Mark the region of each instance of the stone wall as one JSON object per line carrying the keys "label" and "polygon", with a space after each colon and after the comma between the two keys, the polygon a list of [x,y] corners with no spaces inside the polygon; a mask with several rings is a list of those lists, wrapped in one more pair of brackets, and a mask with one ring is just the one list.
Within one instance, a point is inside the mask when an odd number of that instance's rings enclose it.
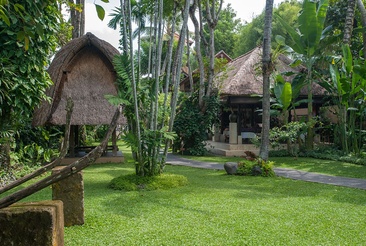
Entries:
{"label": "stone wall", "polygon": [[63,206],[62,201],[55,201],[47,201],[24,203],[16,203],[6,208],[0,209],[0,245],[32,246],[64,246],[64,227]]}
{"label": "stone wall", "polygon": [[[83,225],[84,223],[84,190],[83,175],[81,171],[76,173],[65,179],[53,184],[52,187],[52,200],[60,200],[63,202],[64,212],[64,226]],[[59,172],[65,166],[60,166],[53,169],[52,172],[55,173]]]}

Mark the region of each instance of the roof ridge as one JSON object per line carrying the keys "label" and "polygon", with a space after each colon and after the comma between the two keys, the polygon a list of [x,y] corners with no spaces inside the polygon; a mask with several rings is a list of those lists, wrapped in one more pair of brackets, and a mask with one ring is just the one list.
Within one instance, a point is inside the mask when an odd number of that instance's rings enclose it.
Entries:
{"label": "roof ridge", "polygon": [[261,47],[261,45],[257,46],[256,47],[241,55],[232,60],[231,62],[233,62],[251,53],[255,51],[253,50],[257,50],[256,49]]}

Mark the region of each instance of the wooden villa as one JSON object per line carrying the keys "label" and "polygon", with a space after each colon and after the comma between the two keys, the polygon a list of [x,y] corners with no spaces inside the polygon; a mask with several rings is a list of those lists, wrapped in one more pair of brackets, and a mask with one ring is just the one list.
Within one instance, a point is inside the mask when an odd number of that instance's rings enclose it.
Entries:
{"label": "wooden villa", "polygon": [[[110,44],[98,38],[91,33],[88,33],[83,36],[72,40],[63,47],[59,51],[54,58],[48,70],[48,72],[54,84],[46,92],[48,96],[52,99],[51,102],[44,101],[35,111],[32,122],[33,126],[55,125],[66,125],[66,112],[65,110],[67,98],[71,97],[74,103],[74,107],[71,122],[72,127],[70,137],[69,159],[68,162],[72,162],[72,158],[82,156],[86,152],[92,148],[92,146],[81,146],[79,139],[79,127],[83,125],[109,125],[116,109],[116,107],[112,105],[105,99],[105,95],[117,95],[117,88],[115,83],[117,76],[113,66],[113,60],[115,55],[119,55],[119,51]],[[112,137],[112,145],[107,148],[112,151],[106,151],[104,156],[97,161],[101,162],[120,162],[124,160],[122,154],[118,149],[116,143],[116,130]],[[120,116],[119,124],[125,124],[125,118]]]}
{"label": "wooden villa", "polygon": [[[221,124],[220,128],[215,130],[215,136],[212,141],[208,141],[208,149],[216,153],[226,155],[244,155],[244,150],[249,150],[255,152],[259,151],[252,146],[249,146],[249,139],[261,133],[262,118],[258,110],[262,108],[261,97],[263,93],[263,79],[261,67],[262,65],[262,47],[256,47],[256,48],[241,56],[229,62],[225,71],[218,74],[215,78],[215,86],[220,92],[220,98],[223,106],[220,114]],[[287,57],[280,54],[278,58],[275,62],[275,69],[277,73],[292,71],[293,72],[298,72],[297,68],[293,68],[289,66],[292,61]],[[322,99],[324,96],[324,92],[323,88],[314,83],[313,88],[313,101],[314,115],[318,115],[319,110],[322,104]],[[307,104],[302,104],[297,111],[297,116],[301,117],[307,115]],[[308,94],[306,88],[303,88],[298,99],[306,99]],[[234,121],[230,123],[229,116],[232,112],[236,116]]]}

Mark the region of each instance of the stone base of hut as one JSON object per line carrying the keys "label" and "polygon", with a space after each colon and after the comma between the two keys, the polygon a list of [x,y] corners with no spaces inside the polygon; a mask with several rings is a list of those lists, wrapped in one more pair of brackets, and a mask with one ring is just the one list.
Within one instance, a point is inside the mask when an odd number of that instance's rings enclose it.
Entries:
{"label": "stone base of hut", "polygon": [[238,157],[242,156],[246,156],[245,151],[250,151],[256,154],[257,156],[259,153],[259,148],[252,144],[232,144],[223,142],[207,141],[206,142],[206,149],[210,152],[214,154],[225,156],[238,156]]}
{"label": "stone base of hut", "polygon": [[[117,151],[117,154],[115,155],[114,156],[112,152],[107,152],[107,153],[103,155],[94,162],[95,164],[106,163],[118,163],[122,164],[124,161],[124,157],[122,152],[121,151]],[[75,157],[66,157],[61,161],[61,165],[68,165],[78,160],[86,154],[85,152],[78,152]]]}
{"label": "stone base of hut", "polygon": [[[255,155],[259,155],[259,147],[257,147],[253,144],[232,144],[223,142],[207,141],[206,142],[206,149],[210,152],[214,154],[226,156],[238,156],[236,157],[246,156],[245,151],[249,151],[254,153]],[[280,147],[286,149],[286,144]]]}

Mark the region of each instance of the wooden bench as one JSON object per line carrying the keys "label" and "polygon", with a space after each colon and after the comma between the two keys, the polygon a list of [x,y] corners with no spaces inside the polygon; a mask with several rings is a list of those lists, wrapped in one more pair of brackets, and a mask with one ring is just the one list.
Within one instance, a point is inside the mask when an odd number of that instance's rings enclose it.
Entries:
{"label": "wooden bench", "polygon": [[[96,146],[79,146],[74,148],[74,153],[76,154],[80,152],[84,152],[87,153],[91,152],[95,147],[96,149]],[[104,151],[102,155],[104,155],[107,153],[105,152],[112,151],[119,151],[118,146],[108,145]]]}

